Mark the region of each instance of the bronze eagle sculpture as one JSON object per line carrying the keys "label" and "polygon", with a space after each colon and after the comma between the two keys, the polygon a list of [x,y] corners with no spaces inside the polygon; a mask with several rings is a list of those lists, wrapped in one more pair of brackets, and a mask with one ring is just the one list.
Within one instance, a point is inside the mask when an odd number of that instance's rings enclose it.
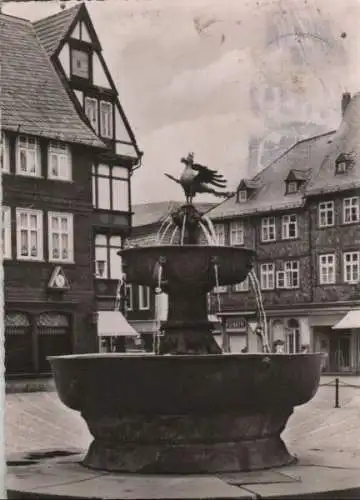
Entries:
{"label": "bronze eagle sculpture", "polygon": [[228,197],[233,194],[223,191],[219,191],[210,186],[222,189],[226,189],[226,179],[215,170],[213,170],[203,165],[194,162],[194,154],[190,152],[186,158],[181,158],[181,162],[185,164],[185,168],[179,179],[176,178],[169,174],[165,173],[166,176],[177,183],[181,185],[185,193],[187,204],[191,204],[197,193],[209,193],[219,197]]}

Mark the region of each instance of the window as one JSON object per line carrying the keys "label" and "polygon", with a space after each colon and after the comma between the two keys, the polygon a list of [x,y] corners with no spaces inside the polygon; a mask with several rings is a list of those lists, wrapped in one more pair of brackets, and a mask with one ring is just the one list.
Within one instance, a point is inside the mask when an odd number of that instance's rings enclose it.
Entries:
{"label": "window", "polygon": [[230,245],[243,245],[244,243],[244,226],[242,222],[231,222],[230,225]]}
{"label": "window", "polygon": [[60,213],[48,212],[49,250],[49,261],[58,262],[74,262],[74,249],[73,226],[73,215],[68,213]]}
{"label": "window", "polygon": [[122,246],[121,243],[121,236],[111,236],[98,234],[95,238],[95,277],[101,279],[120,279],[122,276],[122,261],[118,253]]}
{"label": "window", "polygon": [[215,232],[217,240],[217,245],[224,246],[225,244],[225,228],[224,224],[215,224],[214,227]]}
{"label": "window", "polygon": [[319,256],[319,280],[320,284],[332,284],[336,282],[335,267],[335,254],[325,254]]}
{"label": "window", "polygon": [[90,66],[89,61],[90,57],[89,53],[85,51],[74,49],[71,50],[72,58],[72,75],[75,76],[86,79],[89,79],[90,75],[90,70],[89,72]]}
{"label": "window", "polygon": [[349,252],[344,254],[344,282],[349,284],[358,283],[360,280],[360,252]]}
{"label": "window", "polygon": [[102,137],[107,138],[113,138],[113,103],[105,101],[100,101],[100,133]]}
{"label": "window", "polygon": [[126,310],[128,311],[132,311],[133,309],[133,289],[131,284],[127,284],[125,285],[126,303]]}
{"label": "window", "polygon": [[1,234],[2,242],[2,254],[4,259],[11,259],[11,253],[12,255],[11,246],[11,211],[10,207],[2,206],[2,236]]}
{"label": "window", "polygon": [[1,169],[3,173],[9,173],[10,168],[9,157],[9,142],[7,137],[3,132],[2,137],[2,146],[0,150],[0,161]]}
{"label": "window", "polygon": [[352,223],[359,222],[359,197],[353,197],[351,198],[345,198],[343,201],[343,220],[344,224],[348,224]]}
{"label": "window", "polygon": [[300,287],[299,286],[299,262],[297,261],[289,261],[285,263],[284,267],[285,271],[285,288],[291,289]]}
{"label": "window", "polygon": [[347,162],[343,161],[341,161],[336,164],[336,174],[341,174],[346,173],[347,169]]}
{"label": "window", "polygon": [[141,285],[140,284],[138,288],[139,296],[139,309],[142,310],[146,310],[150,309],[150,291],[149,287]]}
{"label": "window", "polygon": [[292,239],[297,238],[298,234],[298,230],[297,217],[296,215],[284,215],[282,218],[282,239]]}
{"label": "window", "polygon": [[26,176],[40,176],[41,172],[40,149],[38,141],[35,138],[26,136],[19,136],[17,143],[17,166],[16,170],[18,174]]}
{"label": "window", "polygon": [[17,244],[17,258],[23,260],[43,260],[43,215],[41,211],[17,208],[16,211],[16,222]]}
{"label": "window", "polygon": [[298,321],[294,319],[290,319],[288,322],[287,326],[286,341],[286,349],[287,353],[291,354],[295,353],[300,352],[300,330],[299,323]]}
{"label": "window", "polygon": [[328,202],[323,202],[319,203],[319,227],[323,228],[324,227],[329,227],[334,225],[334,202],[332,201],[326,201]]}
{"label": "window", "polygon": [[119,211],[129,212],[129,173],[127,168],[118,166],[109,166],[104,164],[100,164],[93,167],[93,203],[94,207],[104,210]]}
{"label": "window", "polygon": [[95,132],[98,133],[98,103],[97,99],[92,98],[88,97],[85,97],[85,113],[90,122],[91,125]]}
{"label": "window", "polygon": [[286,287],[286,275],[285,271],[281,270],[280,270],[276,272],[276,288],[281,289],[285,289]]}
{"label": "window", "polygon": [[247,191],[244,189],[238,191],[238,202],[246,202],[247,200]]}
{"label": "window", "polygon": [[287,194],[293,194],[297,192],[298,190],[298,183],[295,181],[291,181],[287,183]]}
{"label": "window", "polygon": [[48,176],[50,179],[67,180],[71,180],[72,173],[71,160],[71,152],[69,147],[65,143],[59,142],[50,142],[48,150]]}
{"label": "window", "polygon": [[274,289],[275,285],[275,267],[273,263],[266,263],[260,265],[260,277],[261,289],[264,290],[270,290]]}
{"label": "window", "polygon": [[245,292],[249,291],[249,277],[246,277],[246,279],[240,283],[234,285],[234,292]]}
{"label": "window", "polygon": [[274,241],[276,240],[276,234],[275,217],[266,217],[261,220],[261,239],[263,242]]}

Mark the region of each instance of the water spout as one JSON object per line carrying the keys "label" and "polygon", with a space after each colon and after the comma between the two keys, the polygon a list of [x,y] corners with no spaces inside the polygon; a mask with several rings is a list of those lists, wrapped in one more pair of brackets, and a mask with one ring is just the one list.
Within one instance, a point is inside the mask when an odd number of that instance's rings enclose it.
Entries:
{"label": "water spout", "polygon": [[215,243],[217,241],[217,237],[214,225],[212,221],[208,216],[204,215],[203,214],[202,218],[206,223],[208,227],[208,231],[212,240]]}
{"label": "water spout", "polygon": [[166,226],[163,232],[160,237],[160,233],[159,232],[160,239],[159,244],[163,244],[162,243],[168,231],[172,225],[172,220],[169,220],[169,221]]}
{"label": "water spout", "polygon": [[173,244],[173,242],[175,238],[176,234],[178,230],[178,229],[177,225],[174,229],[174,230],[170,239],[170,244]]}
{"label": "water spout", "polygon": [[206,227],[202,222],[199,222],[200,227],[206,239],[208,245],[212,245],[215,244],[214,240],[211,235],[207,228]]}
{"label": "water spout", "polygon": [[184,243],[185,232],[186,222],[186,212],[183,217],[182,230],[181,229],[180,245],[183,245]]}
{"label": "water spout", "polygon": [[165,233],[169,224],[171,224],[171,218],[168,214],[162,222],[158,231],[156,235],[156,240],[158,244],[161,242],[162,238],[162,233],[164,229],[164,233]]}
{"label": "water spout", "polygon": [[267,323],[267,319],[265,311],[263,304],[261,290],[260,285],[258,279],[254,270],[252,269],[249,273],[249,277],[252,287],[254,291],[257,304],[258,312],[259,310],[260,324],[262,325],[261,332],[262,345],[263,351],[269,353],[271,352],[269,343],[268,334]]}

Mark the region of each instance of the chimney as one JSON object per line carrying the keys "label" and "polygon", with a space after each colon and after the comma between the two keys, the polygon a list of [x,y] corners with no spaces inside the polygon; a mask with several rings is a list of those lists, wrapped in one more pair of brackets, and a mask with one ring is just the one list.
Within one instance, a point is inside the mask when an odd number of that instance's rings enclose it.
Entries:
{"label": "chimney", "polygon": [[342,117],[344,116],[346,109],[351,100],[351,93],[348,92],[344,92],[342,95],[341,106]]}

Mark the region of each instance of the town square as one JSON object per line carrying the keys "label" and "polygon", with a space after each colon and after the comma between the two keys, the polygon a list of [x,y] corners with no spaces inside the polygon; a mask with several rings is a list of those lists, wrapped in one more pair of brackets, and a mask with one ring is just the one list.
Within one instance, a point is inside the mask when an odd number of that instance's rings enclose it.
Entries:
{"label": "town square", "polygon": [[4,404],[6,479],[3,494],[10,498],[207,498],[360,498],[360,377],[360,104],[356,20],[360,6],[356,0],[327,9],[323,0],[285,0],[219,4],[211,0],[182,3],[159,0],[45,0],[1,2],[1,124],[2,256],[4,279]]}

